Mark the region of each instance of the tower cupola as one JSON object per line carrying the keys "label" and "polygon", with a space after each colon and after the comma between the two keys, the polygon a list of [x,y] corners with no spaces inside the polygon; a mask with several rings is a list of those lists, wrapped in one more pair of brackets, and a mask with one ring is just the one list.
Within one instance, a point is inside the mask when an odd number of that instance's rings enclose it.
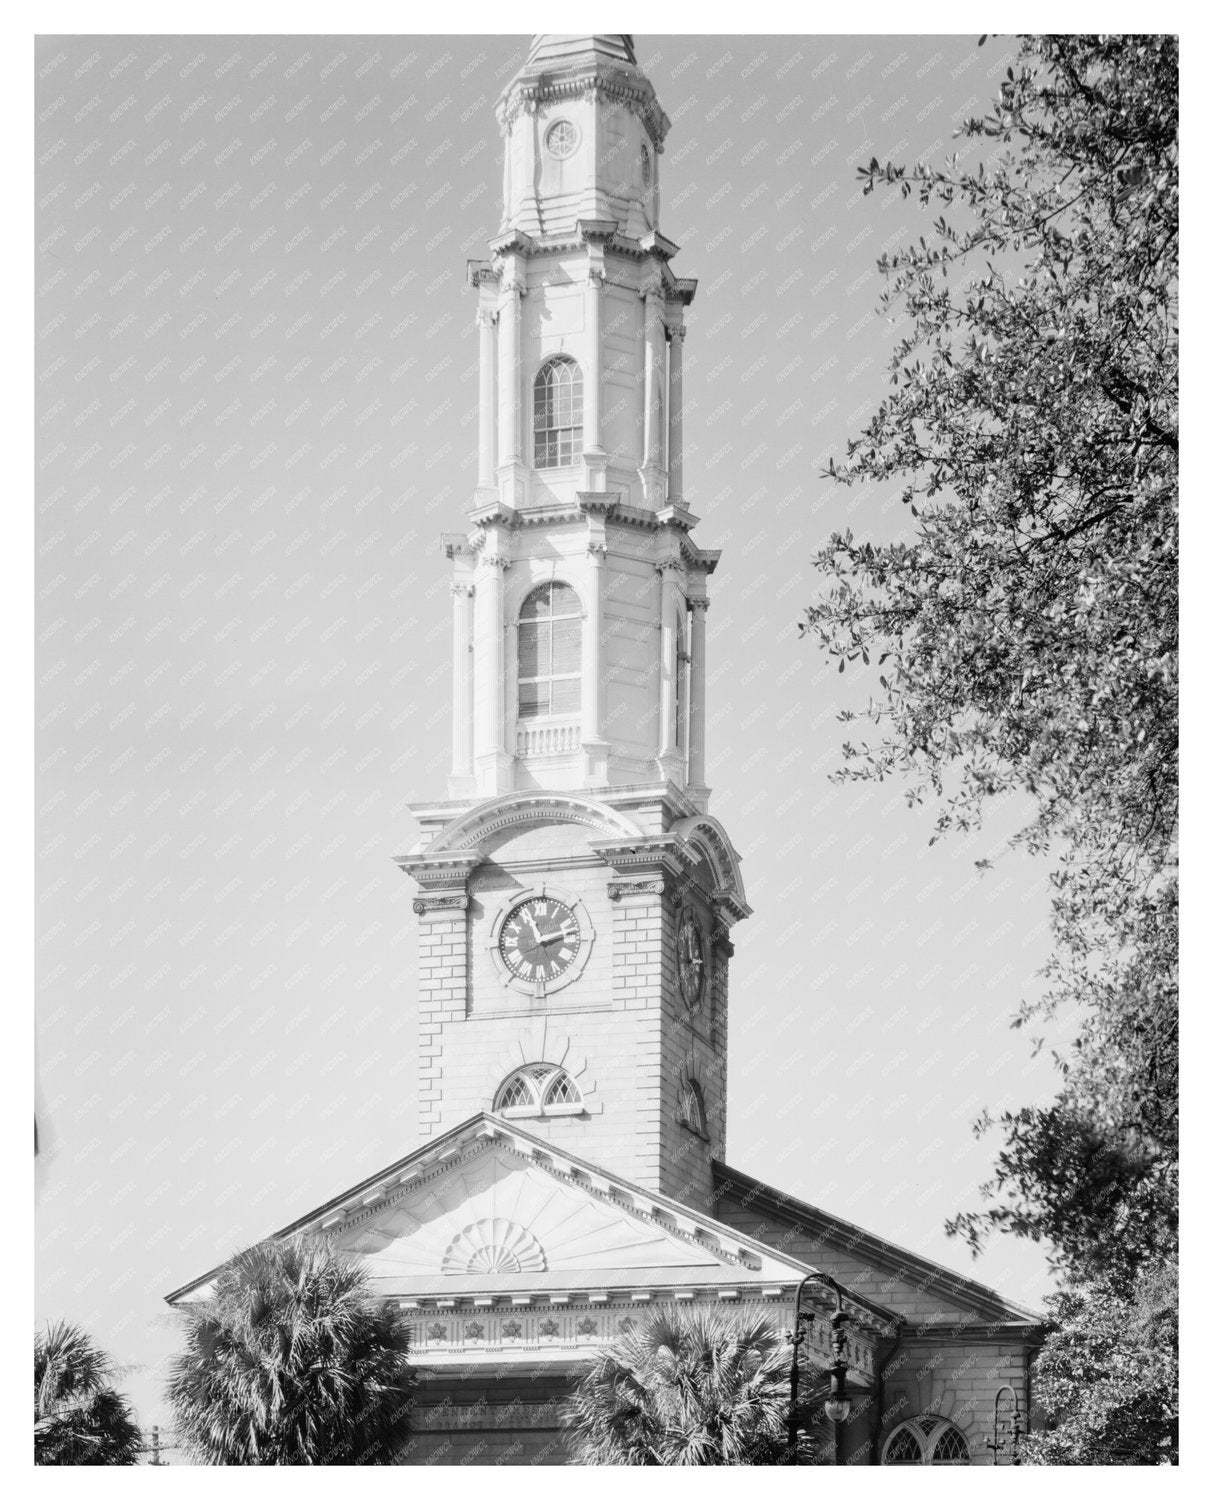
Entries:
{"label": "tower cupola", "polygon": [[574,233],[579,221],[608,221],[620,233],[637,240],[657,230],[659,195],[658,160],[670,122],[657,102],[653,86],[638,67],[631,35],[535,35],[525,64],[504,91],[496,110],[504,142],[503,231],[513,229],[538,238]]}

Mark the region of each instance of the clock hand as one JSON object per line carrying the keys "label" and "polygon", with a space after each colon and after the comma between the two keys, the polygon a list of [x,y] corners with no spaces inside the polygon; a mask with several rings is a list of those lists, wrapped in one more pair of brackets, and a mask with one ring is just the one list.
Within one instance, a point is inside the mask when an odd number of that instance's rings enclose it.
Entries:
{"label": "clock hand", "polygon": [[537,941],[542,941],[540,933],[530,912],[524,906],[523,915],[530,926],[534,934]]}

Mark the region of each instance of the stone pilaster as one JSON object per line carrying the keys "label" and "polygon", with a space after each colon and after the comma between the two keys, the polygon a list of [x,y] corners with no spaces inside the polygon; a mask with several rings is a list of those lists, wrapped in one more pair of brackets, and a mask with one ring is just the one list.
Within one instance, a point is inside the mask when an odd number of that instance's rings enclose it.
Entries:
{"label": "stone pilaster", "polygon": [[640,471],[648,506],[654,510],[662,510],[666,504],[665,433],[664,429],[665,331],[662,316],[663,298],[658,288],[654,287],[644,292],[644,309],[645,448],[643,464]]}
{"label": "stone pilaster", "polygon": [[668,472],[669,478],[668,489],[670,504],[681,507],[685,505],[683,494],[683,347],[686,331],[684,326],[678,325],[669,329],[669,353]]}
{"label": "stone pilaster", "polygon": [[474,622],[473,618],[475,587],[470,582],[454,581],[450,586],[453,609],[453,638],[452,765],[449,794],[454,797],[471,794],[474,790],[474,725],[475,703],[474,654]]}
{"label": "stone pilaster", "polygon": [[706,618],[709,601],[702,597],[690,597],[687,602],[691,614],[690,647],[690,684],[688,698],[689,733],[688,738],[688,792],[701,811],[706,811],[709,795],[706,783]]}
{"label": "stone pilaster", "polygon": [[677,675],[681,668],[677,653],[678,598],[685,575],[680,563],[672,558],[656,564],[661,580],[661,646],[660,669],[660,725],[658,759],[661,777],[681,787],[685,781],[685,757],[677,742]]}
{"label": "stone pilaster", "polygon": [[506,691],[504,598],[503,575],[510,562],[500,547],[500,538],[487,537],[479,559],[475,611],[477,672],[475,730],[477,788],[481,795],[491,796],[511,789],[513,760],[506,747]]}

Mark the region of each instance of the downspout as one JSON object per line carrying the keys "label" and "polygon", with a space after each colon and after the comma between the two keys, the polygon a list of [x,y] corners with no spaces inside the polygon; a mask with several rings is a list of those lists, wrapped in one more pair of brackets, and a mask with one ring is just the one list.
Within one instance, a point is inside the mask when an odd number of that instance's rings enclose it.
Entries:
{"label": "downspout", "polygon": [[888,1366],[901,1346],[906,1320],[902,1315],[896,1314],[896,1335],[892,1344],[880,1363],[875,1375],[877,1387],[876,1424],[870,1454],[870,1464],[876,1466],[879,1462],[880,1441],[884,1420],[885,1398],[884,1376]]}

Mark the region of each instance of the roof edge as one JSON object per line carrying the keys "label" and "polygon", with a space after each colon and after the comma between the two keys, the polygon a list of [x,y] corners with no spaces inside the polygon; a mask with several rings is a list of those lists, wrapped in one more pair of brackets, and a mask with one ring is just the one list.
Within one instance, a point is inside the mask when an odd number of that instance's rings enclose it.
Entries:
{"label": "roof edge", "polygon": [[849,1249],[864,1254],[884,1269],[894,1272],[918,1271],[930,1273],[930,1288],[945,1289],[953,1295],[978,1305],[978,1311],[995,1313],[992,1321],[1037,1324],[1047,1321],[1043,1313],[1008,1298],[995,1289],[942,1265],[876,1234],[760,1181],[726,1163],[714,1160],[712,1164],[714,1178],[728,1180],[762,1200],[777,1213],[793,1216],[804,1225],[821,1229],[824,1235],[844,1241]]}

